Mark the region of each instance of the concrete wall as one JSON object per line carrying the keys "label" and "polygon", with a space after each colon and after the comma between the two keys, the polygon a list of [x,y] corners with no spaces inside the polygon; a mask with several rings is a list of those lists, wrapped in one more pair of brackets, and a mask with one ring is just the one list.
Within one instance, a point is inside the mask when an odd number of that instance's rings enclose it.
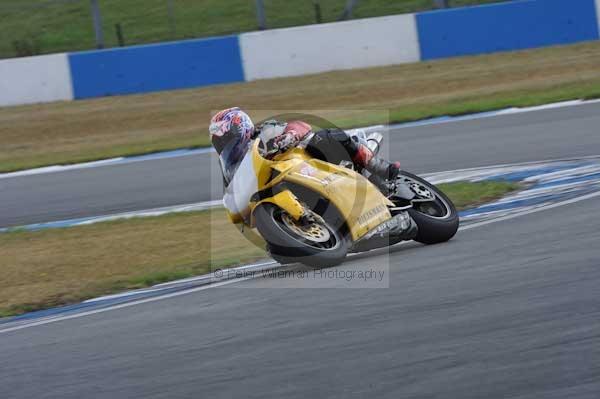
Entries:
{"label": "concrete wall", "polygon": [[416,62],[420,60],[416,25],[414,15],[410,14],[308,26],[242,34],[240,40],[246,80],[252,80],[288,76],[295,76],[329,71]]}
{"label": "concrete wall", "polygon": [[70,71],[66,54],[54,54],[50,55],[4,60],[0,62],[0,106],[5,106],[66,100],[73,100]]}
{"label": "concrete wall", "polygon": [[249,33],[240,35],[106,50],[44,56],[0,61],[0,106],[150,92],[270,78],[302,75],[337,70],[389,65],[458,56],[572,43],[600,39],[600,0],[522,0],[481,6],[384,17]]}

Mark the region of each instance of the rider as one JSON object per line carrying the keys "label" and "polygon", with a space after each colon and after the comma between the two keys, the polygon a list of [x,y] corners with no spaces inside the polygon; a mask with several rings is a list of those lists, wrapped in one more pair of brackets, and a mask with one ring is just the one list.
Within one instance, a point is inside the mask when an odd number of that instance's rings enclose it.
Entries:
{"label": "rider", "polygon": [[[230,181],[247,151],[255,133],[259,133],[262,141],[261,155],[270,158],[296,145],[313,133],[310,125],[302,121],[282,122],[271,120],[264,123],[256,131],[253,123],[249,116],[238,107],[223,110],[212,118],[209,130],[212,143],[224,164],[222,165],[226,180]],[[400,163],[390,163],[380,158],[376,157],[369,147],[359,141],[357,137],[351,135],[340,129],[326,129],[315,132],[308,142],[306,148],[307,152],[316,158],[336,164],[350,156],[355,166],[360,169],[365,169],[378,178],[385,180],[394,179],[398,176],[400,169]]]}

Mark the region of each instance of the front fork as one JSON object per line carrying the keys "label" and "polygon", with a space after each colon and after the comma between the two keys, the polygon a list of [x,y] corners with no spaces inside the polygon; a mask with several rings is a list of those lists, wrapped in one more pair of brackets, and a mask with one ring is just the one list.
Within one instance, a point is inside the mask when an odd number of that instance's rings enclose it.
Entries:
{"label": "front fork", "polygon": [[[291,191],[286,189],[278,193],[273,196],[260,201],[254,206],[254,210],[258,206],[263,203],[271,203],[277,206],[287,212],[294,220],[299,221],[308,214],[307,210],[297,198]],[[255,225],[253,217],[252,219],[252,226]]]}

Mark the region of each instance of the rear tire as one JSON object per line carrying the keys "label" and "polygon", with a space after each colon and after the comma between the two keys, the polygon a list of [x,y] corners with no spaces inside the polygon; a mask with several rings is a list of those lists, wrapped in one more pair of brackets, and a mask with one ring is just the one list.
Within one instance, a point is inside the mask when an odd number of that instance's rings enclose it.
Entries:
{"label": "rear tire", "polygon": [[446,211],[446,215],[435,216],[428,214],[418,207],[414,207],[408,210],[410,215],[418,226],[418,232],[414,240],[421,243],[429,245],[449,241],[457,232],[459,225],[459,218],[457,210],[451,200],[440,190],[434,185],[419,177],[408,172],[402,171],[401,175],[424,186],[436,196],[436,206],[444,207]]}
{"label": "rear tire", "polygon": [[289,217],[284,210],[271,203],[266,203],[258,206],[254,211],[254,215],[257,229],[268,244],[267,248],[275,260],[284,264],[295,262],[299,262],[312,267],[329,267],[342,263],[346,256],[350,245],[344,233],[338,229],[331,227],[336,225],[325,220],[325,224],[315,223],[313,228],[322,234],[317,239],[322,241],[313,241],[308,235],[300,235],[298,231],[289,227]]}

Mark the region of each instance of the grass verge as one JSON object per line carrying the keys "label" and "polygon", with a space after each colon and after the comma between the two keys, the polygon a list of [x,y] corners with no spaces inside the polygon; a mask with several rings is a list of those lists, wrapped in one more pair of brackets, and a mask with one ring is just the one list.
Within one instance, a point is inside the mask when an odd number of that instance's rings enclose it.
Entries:
{"label": "grass verge", "polygon": [[518,190],[521,186],[520,184],[506,181],[484,181],[480,182],[459,182],[438,184],[438,187],[451,198],[457,209],[462,210],[486,203],[502,197],[508,193]]}
{"label": "grass verge", "polygon": [[306,110],[309,103],[311,112],[329,119],[344,127],[379,123],[407,121],[443,115],[484,111],[513,106],[527,106],[577,98],[600,98],[600,41],[577,45],[376,68],[336,72],[301,77],[277,79],[169,92],[106,98],[93,100],[0,108],[0,171],[4,172],[55,164],[71,163],[188,147],[208,146],[207,125],[212,111],[235,105],[246,108],[256,120],[285,111]]}
{"label": "grass verge", "polygon": [[[124,220],[70,228],[31,232],[17,231],[0,235],[0,256],[2,267],[0,278],[0,317],[9,316],[77,302],[87,299],[130,289],[141,288],[168,281],[208,273],[214,268],[254,261],[266,257],[266,253],[246,240],[226,218],[223,210],[209,211]],[[453,183],[441,185],[442,190],[461,208],[497,198],[519,187],[515,184],[504,182],[483,182],[479,183]]]}

